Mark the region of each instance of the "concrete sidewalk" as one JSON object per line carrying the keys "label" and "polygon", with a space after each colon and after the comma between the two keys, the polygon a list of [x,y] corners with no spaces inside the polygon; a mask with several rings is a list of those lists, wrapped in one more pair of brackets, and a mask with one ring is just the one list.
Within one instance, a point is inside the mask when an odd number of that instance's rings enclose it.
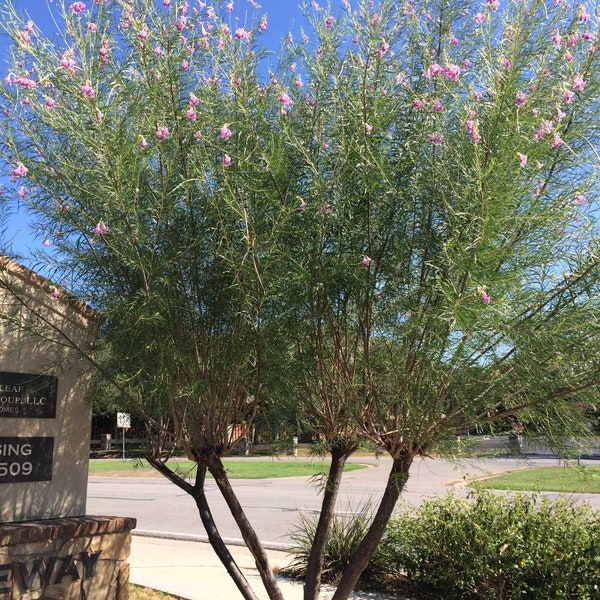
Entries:
{"label": "concrete sidewalk", "polygon": [[[187,600],[233,600],[242,597],[208,542],[133,534],[130,561],[131,570],[130,579],[131,583],[163,591]],[[228,544],[231,553],[251,585],[261,600],[269,600],[264,588],[250,552],[243,546]],[[280,578],[282,593],[286,600],[301,600],[303,595],[302,583]],[[283,550],[269,549],[268,553],[271,566],[276,572],[290,562],[291,556]],[[357,592],[351,598],[366,600],[397,600],[399,597]],[[333,589],[325,587],[321,595],[322,600],[330,599],[333,593]]]}

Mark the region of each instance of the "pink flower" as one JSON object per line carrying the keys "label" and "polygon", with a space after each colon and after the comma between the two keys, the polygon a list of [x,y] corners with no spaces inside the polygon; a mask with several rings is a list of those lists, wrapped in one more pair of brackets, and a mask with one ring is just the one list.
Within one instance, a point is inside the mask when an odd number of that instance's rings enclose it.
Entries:
{"label": "pink flower", "polygon": [[81,90],[84,95],[85,96],[89,99],[93,99],[95,95],[94,89],[91,86],[89,81],[84,85],[82,86]]}
{"label": "pink flower", "polygon": [[429,69],[429,71],[430,75],[435,77],[441,74],[443,70],[443,68],[437,63],[433,63]]}
{"label": "pink flower", "polygon": [[50,295],[54,299],[58,299],[60,295],[60,292],[57,287],[54,287]]}
{"label": "pink flower", "polygon": [[429,141],[435,145],[439,145],[443,143],[444,139],[442,133],[438,132],[434,132],[429,135]]}
{"label": "pink flower", "polygon": [[579,3],[578,8],[578,22],[581,23],[585,23],[589,20],[590,16],[586,11],[586,9],[584,5]]}
{"label": "pink flower", "polygon": [[199,100],[194,93],[191,93],[190,96],[189,103],[190,105],[195,107],[196,106],[199,104]]}
{"label": "pink flower", "polygon": [[148,143],[145,137],[143,135],[140,142],[140,147],[142,150],[147,148],[148,144]]}
{"label": "pink flower", "polygon": [[235,39],[238,40],[248,42],[250,41],[250,33],[243,28],[237,28],[235,32]]}
{"label": "pink flower", "polygon": [[585,196],[581,194],[577,194],[575,197],[575,203],[578,205],[580,205],[586,202],[586,198]]}
{"label": "pink flower", "polygon": [[169,137],[170,133],[168,128],[163,126],[157,129],[156,133],[156,137],[161,141],[165,140]]}
{"label": "pink flower", "polygon": [[527,96],[524,92],[520,91],[518,91],[516,95],[515,104],[516,106],[520,107],[527,103]]}
{"label": "pink flower", "polygon": [[517,155],[520,160],[520,167],[523,168],[527,165],[528,160],[528,156],[525,154],[518,152],[517,151]]}
{"label": "pink flower", "polygon": [[553,148],[557,148],[561,147],[564,143],[564,142],[561,137],[557,134],[555,134],[553,138],[552,146]]}
{"label": "pink flower", "polygon": [[490,303],[491,299],[491,297],[484,291],[482,291],[481,294],[481,300],[484,305],[488,305]]}
{"label": "pink flower", "polygon": [[480,25],[480,24],[484,23],[486,19],[486,15],[480,12],[481,13],[477,13],[474,18],[476,24]]}
{"label": "pink flower", "polygon": [[363,266],[369,267],[372,261],[372,260],[369,256],[365,255],[362,260],[361,262]]}
{"label": "pink flower", "polygon": [[378,59],[382,59],[388,51],[389,49],[389,45],[384,39],[378,53]]}
{"label": "pink flower", "polygon": [[86,10],[86,5],[82,2],[74,2],[70,7],[71,11],[75,14],[83,12]]}
{"label": "pink flower", "polygon": [[153,53],[156,57],[159,57],[163,55],[164,54],[164,50],[159,46],[158,45],[154,48]]}
{"label": "pink flower", "polygon": [[545,135],[551,133],[552,129],[552,125],[551,121],[543,120],[538,128],[534,134],[536,138],[536,139],[540,139]]}
{"label": "pink flower", "polygon": [[187,118],[192,121],[196,121],[197,115],[196,110],[192,107],[191,107],[187,109],[186,114]]}
{"label": "pink flower", "polygon": [[93,230],[93,233],[97,235],[103,235],[107,233],[108,233],[109,229],[103,221],[101,219],[96,225]]}
{"label": "pink flower", "polygon": [[287,93],[282,93],[279,97],[279,102],[284,106],[291,106],[293,105],[293,101],[289,96]]}
{"label": "pink flower", "polygon": [[435,101],[432,107],[434,112],[440,113],[441,112],[444,110],[444,107],[441,101],[439,99]]}
{"label": "pink flower", "polygon": [[24,177],[26,176],[28,172],[28,168],[23,165],[24,164],[20,164],[10,172],[13,177]]}
{"label": "pink flower", "polygon": [[36,85],[35,81],[25,76],[21,77],[17,77],[14,79],[14,83],[18,86],[27,89],[35,89]]}
{"label": "pink flower", "polygon": [[558,48],[560,47],[562,41],[562,37],[558,29],[559,28],[555,28],[553,35],[551,37],[553,45],[553,47],[557,49]]}
{"label": "pink flower", "polygon": [[45,240],[44,238],[43,245],[45,247],[49,247],[51,244],[50,240],[47,237]]}
{"label": "pink flower", "polygon": [[564,94],[563,98],[565,103],[569,104],[573,102],[576,93],[569,89],[564,90]]}
{"label": "pink flower", "polygon": [[397,85],[399,85],[403,83],[403,74],[399,73],[395,76],[395,81]]}
{"label": "pink flower", "polygon": [[325,24],[327,29],[330,29],[332,26],[335,20],[333,16],[329,15],[325,20]]}
{"label": "pink flower", "polygon": [[267,17],[265,16],[263,16],[258,26],[258,30],[261,32],[263,32],[267,29],[268,25]]}
{"label": "pink flower", "polygon": [[367,123],[365,123],[365,131],[366,135],[370,135],[372,131],[373,127],[373,126]]}
{"label": "pink flower", "polygon": [[442,74],[447,78],[453,81],[456,81],[460,75],[462,69],[458,65],[452,64],[446,64],[442,70]]}
{"label": "pink flower", "polygon": [[234,3],[230,1],[226,6],[226,10],[229,12],[232,12],[234,7]]}
{"label": "pink flower", "polygon": [[586,82],[581,75],[575,75],[573,79],[573,81],[572,86],[574,90],[579,91],[583,91],[586,85]]}
{"label": "pink flower", "polygon": [[98,52],[102,60],[101,62],[104,64],[107,62],[109,53],[108,41],[107,40],[103,40],[99,49]]}
{"label": "pink flower", "polygon": [[534,196],[538,197],[544,189],[545,187],[545,185],[543,181],[541,181],[535,186],[534,191]]}
{"label": "pink flower", "polygon": [[299,210],[304,211],[306,207],[306,203],[302,198],[299,206]]}
{"label": "pink flower", "polygon": [[75,62],[72,57],[67,54],[63,54],[60,59],[59,62],[60,67],[65,68],[71,75],[75,74]]}
{"label": "pink flower", "polygon": [[222,163],[224,167],[228,167],[231,165],[232,161],[231,157],[227,154],[225,154],[222,160]]}
{"label": "pink flower", "polygon": [[45,100],[45,107],[49,109],[53,108],[56,104],[55,100],[54,99],[50,97],[46,97]]}
{"label": "pink flower", "polygon": [[142,41],[146,41],[148,37],[148,33],[147,29],[143,28],[138,34],[138,39]]}
{"label": "pink flower", "polygon": [[26,194],[27,195],[25,190],[24,187],[22,187],[18,190],[17,194],[19,197],[23,199],[26,198]]}
{"label": "pink flower", "polygon": [[223,125],[220,131],[220,137],[225,140],[229,139],[231,137],[232,133],[229,127],[228,127],[227,124]]}
{"label": "pink flower", "polygon": [[506,69],[510,69],[512,67],[512,63],[511,62],[508,58],[504,57],[501,60],[502,64]]}
{"label": "pink flower", "polygon": [[87,25],[87,28],[89,32],[95,33],[97,30],[97,26],[95,23],[91,22],[90,21]]}
{"label": "pink flower", "polygon": [[323,206],[323,214],[326,215],[332,214],[331,213],[332,211],[330,207],[326,202]]}

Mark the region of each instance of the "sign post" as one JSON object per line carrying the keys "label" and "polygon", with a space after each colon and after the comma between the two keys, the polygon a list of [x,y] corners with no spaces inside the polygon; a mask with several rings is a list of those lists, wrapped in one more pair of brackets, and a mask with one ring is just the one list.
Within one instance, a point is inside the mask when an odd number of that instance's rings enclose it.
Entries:
{"label": "sign post", "polygon": [[117,427],[122,428],[122,459],[125,460],[125,429],[130,428],[131,424],[130,414],[128,413],[117,412]]}

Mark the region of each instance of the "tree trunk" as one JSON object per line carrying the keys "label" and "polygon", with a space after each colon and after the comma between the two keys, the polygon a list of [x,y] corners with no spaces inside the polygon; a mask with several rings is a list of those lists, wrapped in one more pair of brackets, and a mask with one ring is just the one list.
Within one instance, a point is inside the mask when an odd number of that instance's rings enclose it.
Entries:
{"label": "tree trunk", "polygon": [[334,447],[331,452],[331,462],[323,497],[320,515],[307,564],[307,568],[304,585],[304,600],[318,600],[319,596],[326,546],[332,521],[335,514],[335,504],[341,482],[344,465],[350,453],[347,449]]}
{"label": "tree trunk", "polygon": [[163,462],[154,458],[147,457],[148,462],[158,471],[194,498],[203,524],[212,547],[245,600],[259,600],[224,543],[214,520],[204,492],[204,484],[207,466],[202,464],[198,463],[196,481],[193,486],[174,472]]}
{"label": "tree trunk", "polygon": [[410,467],[414,457],[411,453],[394,458],[384,493],[381,500],[376,514],[365,536],[344,570],[342,577],[331,600],[347,600],[378,546],[384,534],[398,499],[408,479]]}
{"label": "tree trunk", "polygon": [[255,563],[260,575],[270,600],[284,600],[275,576],[271,568],[265,551],[255,531],[247,518],[241,505],[228,479],[220,458],[214,454],[207,458],[208,469],[218,486],[242,535],[243,540],[255,559]]}

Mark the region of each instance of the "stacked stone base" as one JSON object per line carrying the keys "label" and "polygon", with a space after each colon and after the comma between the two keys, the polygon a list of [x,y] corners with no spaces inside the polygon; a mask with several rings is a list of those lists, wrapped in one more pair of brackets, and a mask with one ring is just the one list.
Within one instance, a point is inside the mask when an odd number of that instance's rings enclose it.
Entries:
{"label": "stacked stone base", "polygon": [[0,524],[0,600],[29,600],[46,599],[69,600],[128,600],[129,567],[128,559],[131,546],[131,530],[135,527],[136,519],[129,518],[85,516],[81,517]]}

